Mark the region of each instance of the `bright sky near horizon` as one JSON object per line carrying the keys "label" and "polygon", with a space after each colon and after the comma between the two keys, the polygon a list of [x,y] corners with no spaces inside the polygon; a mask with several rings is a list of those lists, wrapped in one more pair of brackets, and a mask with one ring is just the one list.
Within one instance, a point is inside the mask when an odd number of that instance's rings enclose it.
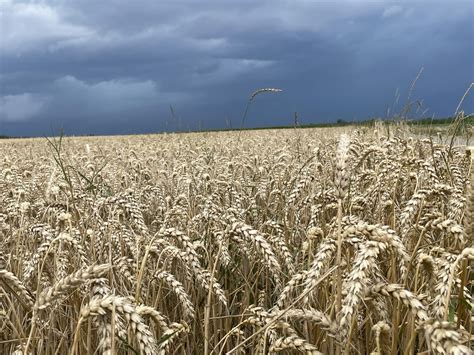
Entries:
{"label": "bright sky near horizon", "polygon": [[[258,88],[271,87],[281,88],[284,92],[257,96],[247,118],[245,126],[287,125],[292,123],[293,112],[297,111],[302,123],[384,117],[389,109],[395,114],[406,104],[410,85],[420,69],[424,68],[410,99],[421,101],[426,116],[442,117],[452,114],[464,92],[474,79],[474,1],[386,1],[382,0],[362,1],[351,0],[321,1],[296,0],[230,1],[205,0],[165,1],[130,1],[60,0],[26,1],[0,0],[0,134],[17,135],[44,135],[63,127],[67,134],[103,134],[138,133],[238,126],[249,94]],[[463,102],[465,112],[474,112],[474,92]],[[170,104],[179,118],[172,119]]]}

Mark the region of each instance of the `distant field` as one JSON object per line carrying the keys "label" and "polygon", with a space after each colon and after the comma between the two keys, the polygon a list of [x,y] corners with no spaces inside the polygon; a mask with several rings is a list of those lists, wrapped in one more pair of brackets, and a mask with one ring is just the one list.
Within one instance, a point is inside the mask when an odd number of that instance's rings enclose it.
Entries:
{"label": "distant field", "polygon": [[469,354],[472,349],[472,324],[474,209],[472,154],[467,132],[450,143],[450,132],[441,131],[437,138],[428,139],[428,132],[407,125],[385,126],[371,126],[192,133],[104,137],[12,139],[0,141],[0,354],[264,354],[268,353],[381,354]]}

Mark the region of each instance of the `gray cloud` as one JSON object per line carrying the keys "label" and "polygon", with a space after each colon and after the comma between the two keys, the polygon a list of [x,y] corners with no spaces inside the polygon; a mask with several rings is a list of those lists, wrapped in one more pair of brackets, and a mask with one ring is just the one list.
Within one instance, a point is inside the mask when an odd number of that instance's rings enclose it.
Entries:
{"label": "gray cloud", "polygon": [[[288,124],[294,111],[298,111],[303,122],[361,118],[383,115],[393,102],[395,89],[401,88],[403,105],[408,87],[422,65],[426,67],[414,94],[426,104],[430,114],[441,116],[451,114],[465,89],[474,79],[472,60],[474,37],[472,29],[473,5],[467,1],[456,1],[455,5],[442,1],[360,1],[350,0],[331,2],[285,1],[200,1],[160,2],[144,0],[138,2],[77,0],[28,1],[2,0],[1,4],[0,69],[2,118],[6,132],[13,134],[42,134],[52,126],[63,126],[75,133],[118,133],[154,131],[179,128],[170,116],[169,105],[173,105],[182,122],[181,128],[221,127],[226,125],[226,116],[235,123],[239,120],[248,95],[255,89],[268,86],[282,87],[285,91],[277,96],[259,97],[250,111],[249,125]],[[474,111],[473,100],[466,100],[465,111]]]}
{"label": "gray cloud", "polygon": [[382,17],[383,18],[389,18],[403,13],[404,9],[402,6],[395,4],[396,5],[391,5],[387,7],[383,10]]}
{"label": "gray cloud", "polygon": [[17,95],[8,95],[0,97],[0,119],[7,122],[11,122],[24,121],[36,116],[41,113],[47,101],[45,98],[29,93],[25,93]]}
{"label": "gray cloud", "polygon": [[130,81],[103,81],[91,84],[86,83],[72,76],[65,76],[58,79],[54,82],[52,93],[54,97],[59,97],[62,99],[55,105],[64,105],[65,110],[68,107],[74,111],[82,108],[82,113],[88,115],[97,113],[101,114],[116,113],[123,110],[134,109],[155,102],[161,99],[157,90],[155,83],[151,81],[136,82]]}
{"label": "gray cloud", "polygon": [[9,54],[22,55],[22,53],[40,49],[53,43],[60,43],[64,41],[73,41],[76,39],[89,37],[94,33],[89,29],[82,26],[69,23],[62,18],[60,13],[55,8],[40,2],[18,2],[10,0],[3,0],[1,4],[2,34],[2,54]]}

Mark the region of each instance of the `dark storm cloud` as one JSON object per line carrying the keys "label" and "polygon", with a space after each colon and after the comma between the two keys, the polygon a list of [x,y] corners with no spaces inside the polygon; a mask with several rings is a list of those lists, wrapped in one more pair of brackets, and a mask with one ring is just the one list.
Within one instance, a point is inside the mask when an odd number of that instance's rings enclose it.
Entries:
{"label": "dark storm cloud", "polygon": [[[238,125],[247,97],[254,89],[271,86],[284,89],[283,94],[260,96],[250,110],[248,126],[290,124],[293,111],[298,111],[303,122],[310,122],[383,116],[388,108],[398,112],[406,102],[407,90],[422,65],[424,71],[413,93],[414,99],[423,99],[429,114],[439,116],[452,114],[463,92],[474,79],[473,56],[473,4],[468,1],[445,2],[427,1],[343,1],[327,2],[305,1],[159,1],[27,1],[0,0],[1,21],[0,114],[3,130],[10,134],[25,135],[50,133],[51,127],[64,127],[68,133],[126,133],[181,129],[224,127],[228,124]],[[468,113],[474,111],[473,99],[467,99],[464,108]],[[394,93],[399,87],[401,95],[399,103],[394,106]],[[171,104],[180,119],[173,119],[169,113]]]}

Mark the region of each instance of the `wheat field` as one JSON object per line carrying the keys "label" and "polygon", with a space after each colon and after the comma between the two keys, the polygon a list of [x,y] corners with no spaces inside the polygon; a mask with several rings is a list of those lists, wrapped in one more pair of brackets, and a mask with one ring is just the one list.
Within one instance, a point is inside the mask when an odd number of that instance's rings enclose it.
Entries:
{"label": "wheat field", "polygon": [[0,144],[0,354],[265,354],[269,353],[354,354],[472,354],[474,271],[473,227],[474,201],[471,151],[465,147],[440,144],[429,139],[413,138],[406,127],[340,128],[173,134],[133,136],[2,140]]}

